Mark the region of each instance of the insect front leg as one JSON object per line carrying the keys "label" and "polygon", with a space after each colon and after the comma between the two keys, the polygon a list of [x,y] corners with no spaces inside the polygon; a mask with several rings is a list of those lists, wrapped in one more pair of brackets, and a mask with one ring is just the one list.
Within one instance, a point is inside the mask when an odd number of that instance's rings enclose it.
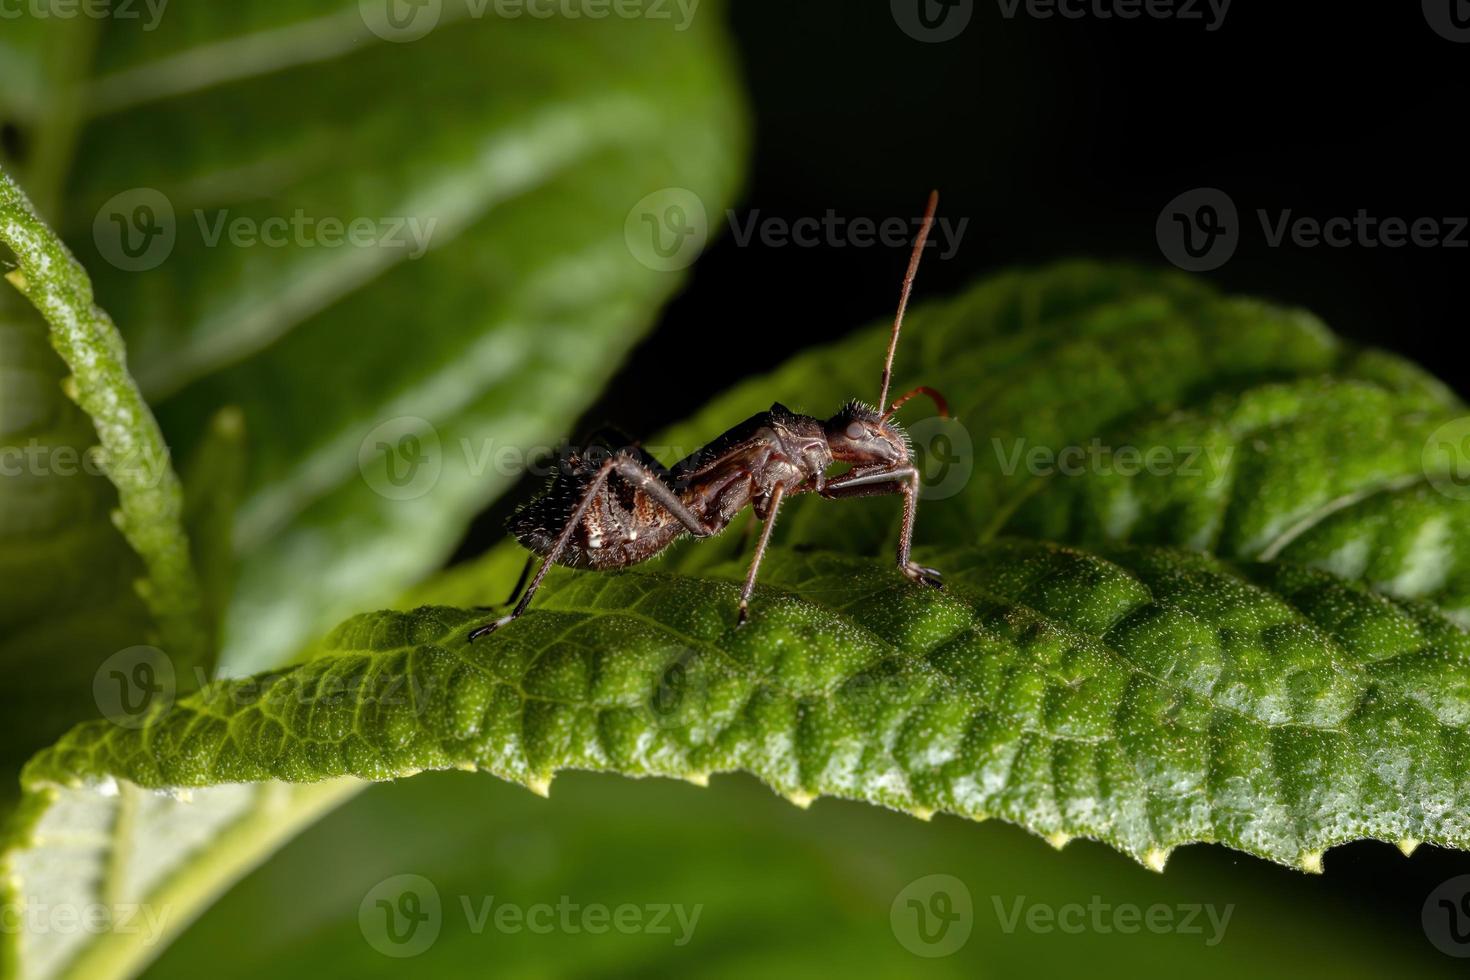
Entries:
{"label": "insect front leg", "polygon": [[517,618],[525,612],[547,573],[564,551],[593,501],[613,472],[643,491],[673,515],[692,534],[703,537],[717,533],[721,528],[706,523],[693,513],[659,475],[639,461],[620,453],[603,462],[590,481],[535,575],[510,614],[471,630],[467,641],[473,642]]}
{"label": "insect front leg", "polygon": [[918,565],[911,560],[912,541],[920,483],[920,473],[911,465],[905,464],[898,467],[854,470],[831,479],[820,493],[825,499],[845,499],[901,493],[904,497],[904,505],[901,530],[897,552],[897,562],[902,572],[912,580],[937,588],[942,588],[942,574],[935,569]]}
{"label": "insect front leg", "polygon": [[785,490],[783,484],[777,483],[766,498],[762,508],[755,511],[765,522],[742,589],[738,610],[737,625],[742,625],[747,621],[749,602],[757,579],[758,571],[770,539]]}

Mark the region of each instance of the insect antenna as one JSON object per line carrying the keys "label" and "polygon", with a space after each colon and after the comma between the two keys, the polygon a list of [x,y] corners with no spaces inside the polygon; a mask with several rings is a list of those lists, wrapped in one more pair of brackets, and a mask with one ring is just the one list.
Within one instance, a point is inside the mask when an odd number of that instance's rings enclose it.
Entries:
{"label": "insect antenna", "polygon": [[934,403],[939,418],[950,418],[947,401],[942,394],[932,387],[925,385],[920,385],[897,398],[889,409],[882,417],[885,421],[893,416],[901,407],[915,396],[924,395],[931,399]]}
{"label": "insect antenna", "polygon": [[890,386],[892,366],[902,323],[924,247],[932,225],[938,201],[938,193],[935,189],[929,196],[924,216],[916,239],[902,286],[900,299],[894,322],[881,380],[881,392],[878,404],[880,410],[886,405]]}

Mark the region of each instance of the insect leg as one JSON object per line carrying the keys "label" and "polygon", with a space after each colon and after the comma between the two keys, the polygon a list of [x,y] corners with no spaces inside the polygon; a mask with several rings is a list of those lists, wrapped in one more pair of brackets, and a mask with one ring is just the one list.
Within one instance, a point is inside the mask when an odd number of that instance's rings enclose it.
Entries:
{"label": "insect leg", "polygon": [[841,499],[900,493],[904,495],[904,506],[897,558],[901,571],[912,580],[938,588],[942,586],[942,576],[937,570],[915,564],[910,558],[920,479],[919,471],[911,465],[903,465],[889,469],[851,471],[828,482],[821,494],[826,499]]}
{"label": "insect leg", "polygon": [[711,536],[722,530],[723,525],[710,525],[693,513],[675,491],[666,484],[660,476],[637,461],[624,456],[619,456],[609,461],[619,475],[645,493],[671,514],[692,534],[699,537]]}
{"label": "insect leg", "polygon": [[557,538],[544,557],[543,563],[511,612],[507,615],[472,630],[468,637],[469,643],[488,634],[523,614],[551,567],[566,548],[592,501],[601,490],[611,473],[616,472],[626,480],[644,491],[683,524],[690,533],[700,536],[710,536],[720,528],[708,525],[695,515],[663,481],[658,474],[632,458],[620,454],[606,460],[593,476]]}
{"label": "insect leg", "polygon": [[509,614],[491,622],[481,625],[469,633],[467,640],[472,643],[477,639],[489,634],[523,614],[547,573],[560,555],[565,549],[591,502],[605,484],[608,476],[617,464],[615,458],[605,461],[590,481],[559,535],[545,556],[543,562],[518,602]]}
{"label": "insect leg", "polygon": [[770,493],[764,525],[741,592],[737,624],[742,626],[747,619],[749,602],[756,582],[758,570],[769,542],[784,493],[784,485],[777,483]]}

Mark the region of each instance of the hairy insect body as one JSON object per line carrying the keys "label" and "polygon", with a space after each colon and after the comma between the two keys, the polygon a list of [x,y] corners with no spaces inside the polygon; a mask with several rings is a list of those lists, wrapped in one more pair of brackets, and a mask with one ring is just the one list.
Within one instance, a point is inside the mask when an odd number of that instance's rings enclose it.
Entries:
{"label": "hairy insect body", "polygon": [[[706,532],[719,533],[748,505],[763,519],[778,484],[788,494],[821,488],[833,460],[819,419],[796,414],[777,403],[769,411],[747,419],[714,442],[667,469],[635,446],[600,453],[574,452],[543,495],[515,514],[509,530],[529,550],[569,567],[600,570],[628,567],[656,556],[678,538],[696,532],[660,501],[653,491],[660,489],[675,495]],[[592,495],[565,546],[557,551],[556,541],[601,470],[617,454],[637,463],[639,471],[609,472]]]}

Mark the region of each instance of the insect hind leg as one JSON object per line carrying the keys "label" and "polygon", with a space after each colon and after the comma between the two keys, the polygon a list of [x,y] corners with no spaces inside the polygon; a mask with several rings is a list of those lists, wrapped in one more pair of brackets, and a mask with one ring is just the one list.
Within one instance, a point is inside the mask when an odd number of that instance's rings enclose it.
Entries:
{"label": "insect hind leg", "polygon": [[688,509],[675,493],[663,481],[661,474],[628,455],[620,453],[605,460],[584,486],[577,503],[567,518],[562,529],[544,556],[544,561],[510,613],[474,629],[468,635],[468,642],[473,642],[517,618],[525,612],[547,573],[566,549],[592,502],[614,472],[645,491],[695,535],[706,536],[716,533],[719,528],[706,523]]}

